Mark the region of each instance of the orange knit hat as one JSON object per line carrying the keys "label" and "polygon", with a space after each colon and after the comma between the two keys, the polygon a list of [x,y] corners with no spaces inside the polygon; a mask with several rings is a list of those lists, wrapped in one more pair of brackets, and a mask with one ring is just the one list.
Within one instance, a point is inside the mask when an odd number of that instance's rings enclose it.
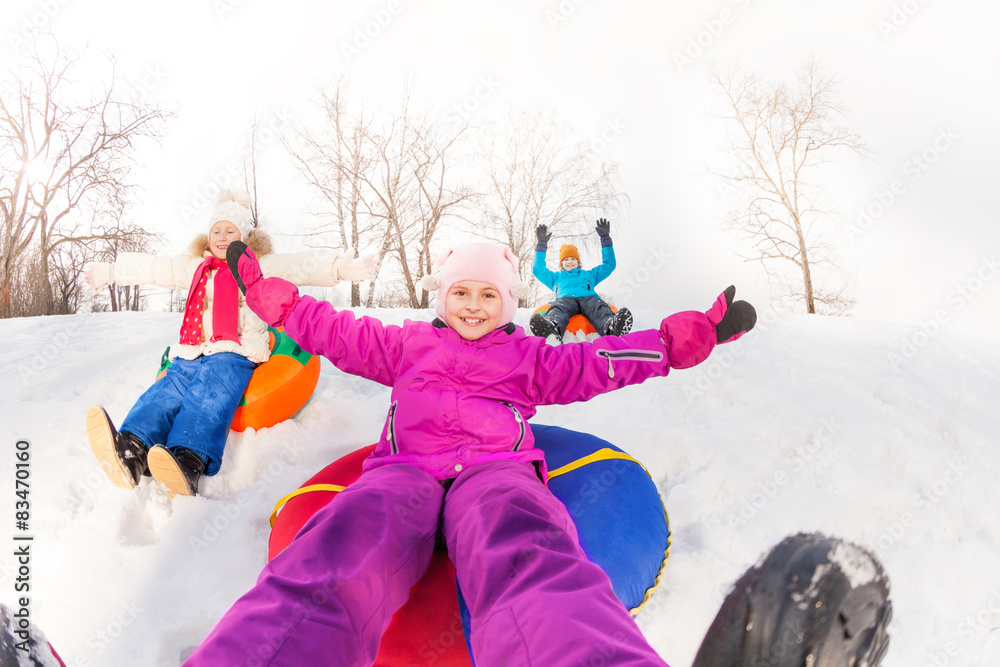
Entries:
{"label": "orange knit hat", "polygon": [[564,259],[571,257],[576,259],[578,263],[581,263],[579,252],[575,245],[566,244],[561,246],[559,254],[559,260],[560,266]]}

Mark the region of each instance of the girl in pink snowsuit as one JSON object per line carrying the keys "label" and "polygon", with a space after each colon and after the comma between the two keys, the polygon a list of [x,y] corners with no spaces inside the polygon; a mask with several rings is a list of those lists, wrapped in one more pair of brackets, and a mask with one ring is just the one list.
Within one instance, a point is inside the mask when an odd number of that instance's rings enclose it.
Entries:
{"label": "girl in pink snowsuit", "polygon": [[737,338],[752,327],[756,316],[747,302],[733,302],[734,287],[727,290],[707,313],[685,312],[666,317],[659,328],[586,343],[551,346],[511,323],[517,308],[516,259],[506,246],[473,244],[450,251],[441,258],[435,321],[389,326],[298,294],[295,286],[279,278],[262,278],[255,256],[237,243],[230,246],[227,258],[252,310],[271,325],[280,326],[307,351],[327,357],[340,369],[392,387],[391,404],[381,437],[360,478],[309,520],[289,546],[266,566],[256,585],[229,610],[186,665],[371,665],[388,622],[427,568],[440,530],[471,616],[471,650],[476,663],[484,667],[578,665],[600,655],[601,665],[663,665],[615,594],[606,574],[584,556],[569,512],[546,488],[543,452],[534,448],[529,421],[538,405],[579,401],[704,361],[716,344]]}

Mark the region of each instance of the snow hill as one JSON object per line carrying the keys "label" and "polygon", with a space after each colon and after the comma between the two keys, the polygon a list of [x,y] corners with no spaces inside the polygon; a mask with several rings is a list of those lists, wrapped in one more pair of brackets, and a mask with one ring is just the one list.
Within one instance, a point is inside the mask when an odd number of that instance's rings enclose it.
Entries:
{"label": "snow hill", "polygon": [[[1000,663],[1000,451],[1000,354],[992,341],[882,322],[762,313],[757,331],[716,351],[703,365],[577,405],[543,408],[533,421],[590,432],[625,449],[645,464],[659,485],[670,515],[674,546],[663,582],[638,621],[653,644],[674,667],[689,665],[731,582],[783,537],[799,531],[820,531],[854,540],[877,553],[891,577],[895,613],[887,667],[995,666]],[[137,491],[123,491],[106,482],[87,445],[83,419],[88,405],[103,404],[117,424],[153,378],[163,349],[176,338],[178,313],[110,313],[0,321],[0,417],[2,445],[0,600],[13,607],[18,564],[15,559],[15,444],[27,440],[30,454],[30,611],[69,666],[170,666],[201,640],[231,603],[251,586],[265,562],[269,517],[275,501],[331,461],[378,438],[388,403],[388,389],[336,371],[326,360],[314,397],[295,418],[270,429],[232,434],[221,474],[202,482],[202,496],[169,501],[161,488],[146,480]],[[372,311],[386,322],[429,317],[422,311]],[[636,313],[636,328],[657,326],[662,313]],[[516,323],[526,325],[529,312],[520,311]]]}

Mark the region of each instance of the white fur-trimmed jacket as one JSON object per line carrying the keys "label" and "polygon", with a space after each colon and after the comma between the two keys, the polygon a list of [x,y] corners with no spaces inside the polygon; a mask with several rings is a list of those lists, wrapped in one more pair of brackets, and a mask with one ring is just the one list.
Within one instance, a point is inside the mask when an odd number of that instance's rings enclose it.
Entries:
{"label": "white fur-trimmed jacket", "polygon": [[[197,268],[209,254],[207,236],[201,235],[192,242],[187,255],[161,256],[137,253],[120,253],[111,267],[110,274],[111,282],[120,285],[148,284],[166,288],[188,290]],[[284,278],[298,285],[331,286],[338,284],[338,265],[343,253],[328,249],[313,249],[295,253],[273,254],[269,237],[258,229],[247,234],[247,245],[259,259],[264,275]],[[206,294],[206,307],[203,314],[204,342],[196,346],[174,343],[170,349],[170,358],[178,356],[184,359],[194,359],[201,355],[222,352],[236,352],[260,364],[269,358],[268,326],[248,308],[241,292],[239,299],[238,342],[223,340],[211,342],[212,332],[213,281],[208,279]]]}

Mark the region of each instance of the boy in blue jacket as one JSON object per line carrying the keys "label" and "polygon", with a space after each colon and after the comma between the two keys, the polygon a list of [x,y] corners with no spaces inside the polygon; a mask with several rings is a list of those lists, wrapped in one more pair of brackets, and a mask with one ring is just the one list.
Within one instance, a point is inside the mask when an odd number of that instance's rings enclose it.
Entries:
{"label": "boy in blue jacket", "polygon": [[560,269],[557,273],[547,269],[545,261],[548,241],[551,237],[546,225],[539,225],[536,229],[537,241],[533,274],[541,283],[553,290],[554,298],[545,315],[535,313],[530,320],[530,328],[534,335],[544,337],[555,334],[562,338],[571,317],[581,313],[588,319],[599,334],[619,336],[629,332],[633,321],[631,313],[625,308],[620,308],[616,313],[595,292],[596,285],[610,275],[617,265],[610,235],[610,222],[602,217],[597,222],[596,230],[601,240],[602,252],[602,264],[589,270],[582,269],[577,247],[567,244],[560,247]]}

